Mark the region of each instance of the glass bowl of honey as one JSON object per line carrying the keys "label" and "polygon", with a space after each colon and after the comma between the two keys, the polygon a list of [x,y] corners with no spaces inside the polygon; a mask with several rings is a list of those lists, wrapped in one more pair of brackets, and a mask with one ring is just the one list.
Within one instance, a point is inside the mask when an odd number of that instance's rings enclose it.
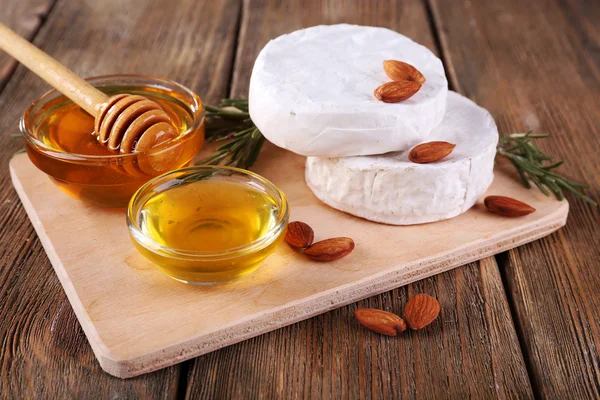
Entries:
{"label": "glass bowl of honey", "polygon": [[254,271],[281,243],[285,237],[289,216],[289,207],[284,193],[268,180],[252,172],[235,168],[216,166],[197,166],[169,172],[148,182],[132,197],[127,212],[127,222],[132,239],[137,249],[169,276],[181,282],[200,285],[213,285],[229,282]]}
{"label": "glass bowl of honey", "polygon": [[24,136],[27,154],[35,166],[45,173],[67,194],[80,200],[102,207],[126,207],[132,195],[147,181],[166,172],[188,165],[204,143],[204,109],[200,98],[193,92],[180,84],[161,78],[139,75],[111,75],[89,78],[89,82],[109,96],[121,93],[138,94],[157,102],[169,116],[179,134],[176,138],[145,152],[123,153],[111,149],[99,142],[94,132],[94,118],[63,95],[54,90],[46,93],[28,107],[20,122],[20,129]]}

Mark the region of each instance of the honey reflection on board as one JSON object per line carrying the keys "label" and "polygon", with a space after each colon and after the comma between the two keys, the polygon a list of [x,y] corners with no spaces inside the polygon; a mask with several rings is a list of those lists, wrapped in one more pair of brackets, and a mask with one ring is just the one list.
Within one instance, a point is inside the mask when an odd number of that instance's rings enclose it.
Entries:
{"label": "honey reflection on board", "polygon": [[[141,253],[157,264],[162,271],[179,280],[192,283],[211,283],[226,282],[251,272],[278,246],[285,235],[281,236],[260,250],[234,251],[267,235],[278,223],[279,209],[275,200],[267,194],[249,185],[232,182],[207,180],[195,182],[171,188],[153,197],[141,206],[137,221],[141,231],[154,242],[169,249],[164,250],[160,249],[151,251],[136,243]],[[186,260],[182,257],[173,257],[168,250],[172,248],[185,251],[209,253],[216,256]],[[227,253],[219,256],[214,253]]]}
{"label": "honey reflection on board", "polygon": [[[170,148],[157,156],[157,148],[147,153],[124,155],[117,150],[112,150],[98,141],[94,131],[94,118],[62,95],[49,102],[37,113],[34,128],[34,135],[44,148],[27,143],[26,147],[30,158],[35,165],[50,176],[64,192],[78,199],[105,207],[124,207],[138,188],[153,177],[188,164],[202,146],[204,139],[204,123],[195,131],[182,135],[193,123],[193,119],[183,99],[178,98],[176,93],[150,87],[106,87],[101,89],[108,94],[124,93],[139,94],[157,102],[170,117],[180,136],[158,148]],[[105,156],[101,158],[89,159],[76,155],[95,156]],[[178,141],[179,145],[173,148],[173,143]]]}

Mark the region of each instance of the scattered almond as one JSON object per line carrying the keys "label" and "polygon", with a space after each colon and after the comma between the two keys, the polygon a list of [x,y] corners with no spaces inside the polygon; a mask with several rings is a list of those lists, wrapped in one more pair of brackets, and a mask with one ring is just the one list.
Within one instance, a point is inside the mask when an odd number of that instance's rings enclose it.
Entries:
{"label": "scattered almond", "polygon": [[354,314],[358,321],[369,330],[385,335],[394,336],[406,330],[406,324],[403,319],[395,314],[381,310],[369,308],[360,308],[355,310]]}
{"label": "scattered almond", "polygon": [[387,103],[397,103],[408,99],[418,92],[422,85],[412,81],[405,80],[403,81],[395,81],[386,83],[380,86],[374,91],[374,95],[377,99]]}
{"label": "scattered almond", "polygon": [[314,232],[312,228],[307,224],[303,222],[297,221],[288,223],[288,230],[285,237],[285,241],[292,247],[299,249],[303,249],[309,246],[313,243],[314,237]]}
{"label": "scattered almond", "polygon": [[409,300],[404,309],[404,316],[409,327],[414,330],[421,329],[428,325],[436,319],[440,311],[440,305],[437,299],[425,294],[417,294]]}
{"label": "scattered almond", "polygon": [[422,73],[413,66],[407,63],[401,61],[395,60],[384,60],[383,65],[384,69],[389,78],[395,81],[402,81],[404,80],[413,81],[423,86],[426,80]]}
{"label": "scattered almond", "polygon": [[502,216],[509,217],[518,217],[527,215],[532,213],[537,210],[527,204],[512,198],[504,196],[487,196],[484,200],[485,206],[491,211]]}
{"label": "scattered almond", "polygon": [[304,254],[305,254],[315,260],[320,261],[332,261],[344,257],[352,252],[355,246],[354,242],[352,239],[345,237],[337,237],[323,240],[313,244],[304,250]]}
{"label": "scattered almond", "polygon": [[416,163],[428,163],[438,161],[449,155],[457,145],[451,143],[440,141],[434,141],[432,142],[428,142],[418,145],[411,150],[408,156],[409,160]]}

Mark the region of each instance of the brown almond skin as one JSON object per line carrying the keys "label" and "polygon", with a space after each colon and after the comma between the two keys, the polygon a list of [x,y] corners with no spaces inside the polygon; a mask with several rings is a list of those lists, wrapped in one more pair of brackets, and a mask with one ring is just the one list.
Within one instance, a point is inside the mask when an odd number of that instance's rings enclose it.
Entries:
{"label": "brown almond skin", "polygon": [[409,153],[408,157],[410,161],[421,164],[438,161],[448,156],[454,149],[456,145],[451,143],[440,141],[433,141],[420,144],[413,148]]}
{"label": "brown almond skin", "polygon": [[507,217],[519,217],[527,215],[536,211],[536,209],[518,200],[504,196],[487,196],[484,200],[484,204],[489,210],[499,215]]}
{"label": "brown almond skin", "polygon": [[313,243],[314,239],[314,232],[312,228],[307,224],[303,222],[299,221],[295,221],[288,224],[288,230],[285,237],[285,241],[292,247],[297,249],[301,249],[305,248],[309,246]]}
{"label": "brown almond skin", "polygon": [[369,308],[359,308],[354,311],[355,316],[361,325],[372,331],[385,335],[394,336],[406,330],[406,324],[403,319],[395,314],[381,310]]}
{"label": "brown almond skin", "polygon": [[395,81],[400,81],[404,80],[413,81],[421,85],[422,85],[427,81],[420,71],[410,64],[401,61],[395,60],[385,60],[383,63],[383,67],[385,71],[389,78]]}
{"label": "brown almond skin", "polygon": [[317,261],[331,261],[339,259],[346,256],[352,252],[355,246],[354,242],[351,238],[343,237],[337,237],[320,241],[313,244],[304,250],[304,254]]}
{"label": "brown almond skin", "polygon": [[388,103],[397,103],[408,99],[418,92],[422,85],[412,81],[405,80],[403,81],[395,81],[386,83],[378,87],[374,92],[374,96],[379,100]]}
{"label": "brown almond skin", "polygon": [[417,294],[409,300],[404,309],[404,317],[409,327],[414,330],[421,329],[428,325],[438,317],[440,310],[440,305],[437,299],[425,294]]}

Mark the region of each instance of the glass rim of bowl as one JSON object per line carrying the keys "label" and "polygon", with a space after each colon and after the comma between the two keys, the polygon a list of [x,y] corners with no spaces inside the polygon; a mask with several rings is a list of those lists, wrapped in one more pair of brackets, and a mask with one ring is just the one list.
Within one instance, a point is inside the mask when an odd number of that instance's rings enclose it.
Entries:
{"label": "glass rim of bowl", "polygon": [[[159,150],[152,151],[152,149],[142,152],[135,152],[122,154],[106,155],[94,155],[66,152],[62,152],[47,145],[32,135],[33,130],[31,125],[30,115],[34,108],[56,94],[61,95],[61,93],[55,89],[47,91],[31,103],[26,109],[19,122],[19,128],[25,140],[31,145],[44,152],[47,156],[71,162],[84,163],[104,162],[118,160],[124,160],[142,155],[150,155],[155,156],[172,150],[177,146],[193,132],[197,130],[205,120],[205,110],[204,105],[200,97],[190,89],[183,85],[171,80],[157,76],[141,74],[111,74],[107,75],[100,75],[84,78],[84,80],[89,81],[114,78],[117,79],[148,79],[156,82],[158,87],[161,82],[176,87],[181,90],[192,99],[193,104],[189,108],[192,113],[193,121],[187,129],[176,138],[171,141],[169,146],[159,146]],[[171,90],[165,85],[164,88]]]}
{"label": "glass rim of bowl", "polygon": [[[129,230],[136,242],[152,252],[162,251],[170,258],[199,261],[217,261],[239,257],[244,254],[250,254],[261,250],[268,246],[277,239],[287,226],[289,218],[289,206],[286,195],[274,184],[264,177],[254,172],[234,167],[209,165],[199,165],[171,171],[156,177],[144,184],[132,197],[127,208],[126,219]],[[245,175],[260,183],[262,188],[268,188],[277,196],[278,206],[277,221],[271,229],[259,238],[244,245],[218,251],[201,251],[185,250],[162,245],[146,235],[141,230],[137,222],[140,208],[148,201],[158,193],[146,196],[153,189],[173,179],[172,175],[181,174],[187,176],[193,173],[206,172],[210,171],[236,173]],[[164,190],[170,190],[174,186],[170,186]]]}

